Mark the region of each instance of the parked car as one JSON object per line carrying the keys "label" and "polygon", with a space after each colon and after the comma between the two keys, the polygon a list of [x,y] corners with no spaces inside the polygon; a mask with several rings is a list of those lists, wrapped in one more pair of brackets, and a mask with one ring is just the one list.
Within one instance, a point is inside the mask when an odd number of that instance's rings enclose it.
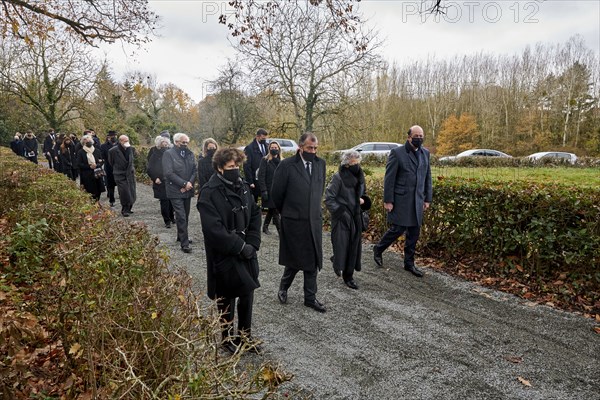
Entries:
{"label": "parked car", "polygon": [[545,152],[540,152],[534,153],[526,157],[529,159],[529,160],[539,162],[546,160],[555,160],[559,161],[568,162],[572,164],[575,164],[577,160],[577,156],[573,153],[553,151],[547,151]]}
{"label": "parked car", "polygon": [[488,149],[473,149],[467,150],[462,152],[455,156],[446,156],[439,159],[441,161],[450,161],[454,160],[458,158],[467,157],[513,157],[507,154],[496,150]]}
{"label": "parked car", "polygon": [[289,139],[277,138],[268,138],[267,141],[269,143],[276,141],[280,145],[282,152],[296,152],[298,148],[298,147],[297,143],[293,140]]}
{"label": "parked car", "polygon": [[340,150],[336,151],[339,153],[344,153],[350,151],[358,151],[362,156],[369,155],[375,155],[381,157],[387,157],[387,156],[391,150],[401,145],[397,143],[389,142],[364,142],[350,149]]}

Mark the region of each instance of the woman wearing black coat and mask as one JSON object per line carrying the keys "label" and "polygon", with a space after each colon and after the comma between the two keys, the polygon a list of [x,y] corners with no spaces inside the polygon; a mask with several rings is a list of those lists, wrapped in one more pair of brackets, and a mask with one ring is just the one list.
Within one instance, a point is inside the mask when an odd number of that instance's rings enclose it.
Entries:
{"label": "woman wearing black coat and mask", "polygon": [[[207,293],[210,299],[217,300],[218,308],[222,315],[222,347],[234,354],[241,345],[253,352],[260,352],[259,344],[251,335],[252,310],[254,290],[260,286],[258,279],[259,268],[256,254],[261,242],[260,227],[261,223],[260,210],[253,197],[249,187],[240,177],[239,171],[245,157],[244,153],[234,148],[228,148],[217,151],[213,157],[213,165],[216,171],[211,177],[200,193],[197,207],[200,213],[207,261]],[[237,299],[238,334],[234,336],[233,323]]]}
{"label": "woman wearing black coat and mask", "polygon": [[105,191],[105,188],[102,176],[97,175],[95,170],[101,168],[103,162],[100,149],[94,148],[94,141],[91,135],[84,135],[81,140],[82,148],[78,151],[76,160],[80,175],[80,183],[86,192],[90,193],[92,197],[95,201],[99,201],[101,193]]}
{"label": "woman wearing black coat and mask", "polygon": [[359,288],[354,280],[353,273],[361,270],[362,228],[361,207],[365,207],[366,202],[364,173],[360,167],[361,155],[355,151],[343,153],[339,171],[335,174],[326,190],[325,199],[326,206],[330,213],[332,226],[331,237],[334,254],[332,258],[334,271],[338,276],[342,276],[346,285],[354,290]]}
{"label": "woman wearing black coat and mask", "polygon": [[75,150],[75,146],[72,142],[71,136],[65,136],[62,141],[56,152],[58,161],[61,168],[61,172],[72,180],[76,180],[77,174],[77,168],[76,164],[77,162]]}
{"label": "woman wearing black coat and mask", "polygon": [[201,190],[203,186],[207,183],[210,178],[215,172],[212,163],[213,157],[215,153],[219,147],[216,141],[212,138],[208,138],[204,140],[202,147],[202,152],[198,160],[198,177],[199,189]]}
{"label": "woman wearing black coat and mask", "polygon": [[269,144],[269,153],[261,161],[258,172],[258,184],[261,192],[262,206],[268,209],[263,226],[263,233],[269,235],[270,233],[268,229],[269,223],[272,221],[279,233],[280,227],[280,215],[273,201],[270,197],[273,178],[276,169],[281,159],[281,149],[279,143],[274,141]]}

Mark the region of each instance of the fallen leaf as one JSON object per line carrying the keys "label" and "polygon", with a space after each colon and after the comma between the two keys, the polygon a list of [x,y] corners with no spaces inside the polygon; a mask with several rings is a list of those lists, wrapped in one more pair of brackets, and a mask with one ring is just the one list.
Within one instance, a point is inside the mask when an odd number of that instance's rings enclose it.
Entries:
{"label": "fallen leaf", "polygon": [[531,387],[531,383],[527,380],[522,377],[519,376],[518,378],[519,382],[520,382],[525,386]]}
{"label": "fallen leaf", "polygon": [[153,312],[151,316],[151,317],[153,320],[157,318],[158,316],[157,312]]}
{"label": "fallen leaf", "polygon": [[69,351],[69,354],[75,354],[81,349],[81,345],[78,343],[76,343],[72,345]]}
{"label": "fallen leaf", "polygon": [[600,326],[596,326],[598,327],[594,327],[594,331],[598,334],[600,334]]}
{"label": "fallen leaf", "polygon": [[595,319],[597,322],[600,322],[600,314],[596,314]]}
{"label": "fallen leaf", "polygon": [[516,267],[516,268],[519,272],[523,272],[524,270],[524,269],[521,265],[517,264]]}
{"label": "fallen leaf", "polygon": [[523,358],[519,356],[505,356],[505,359],[510,362],[517,364],[523,362]]}

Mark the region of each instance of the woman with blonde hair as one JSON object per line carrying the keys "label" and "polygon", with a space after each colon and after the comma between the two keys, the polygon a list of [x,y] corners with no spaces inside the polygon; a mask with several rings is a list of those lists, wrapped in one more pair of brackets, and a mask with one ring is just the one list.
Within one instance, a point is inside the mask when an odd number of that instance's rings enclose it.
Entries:
{"label": "woman with blonde hair", "polygon": [[203,185],[207,183],[210,178],[215,172],[212,163],[213,156],[219,148],[218,144],[214,138],[208,138],[203,141],[202,148],[202,152],[198,159],[198,175],[199,189],[201,190]]}
{"label": "woman with blonde hair", "polygon": [[278,142],[272,141],[269,145],[269,149],[268,153],[261,161],[258,172],[258,184],[260,189],[263,208],[268,208],[263,227],[262,232],[269,236],[270,233],[268,227],[272,219],[274,225],[279,233],[280,227],[280,218],[279,213],[271,197],[271,188],[275,171],[281,160],[281,148]]}

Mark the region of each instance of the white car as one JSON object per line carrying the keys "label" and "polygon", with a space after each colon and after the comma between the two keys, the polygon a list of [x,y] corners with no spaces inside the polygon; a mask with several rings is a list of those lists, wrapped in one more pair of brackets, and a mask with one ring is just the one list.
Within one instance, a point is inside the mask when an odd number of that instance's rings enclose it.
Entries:
{"label": "white car", "polygon": [[439,159],[441,161],[450,161],[454,160],[458,158],[467,157],[506,157],[510,158],[511,156],[505,153],[496,150],[488,149],[473,149],[467,150],[462,152],[455,156],[446,156]]}
{"label": "white car", "polygon": [[350,149],[342,150],[337,151],[337,153],[344,153],[350,151],[357,151],[363,156],[370,155],[374,155],[380,157],[387,157],[390,151],[395,148],[401,146],[400,144],[392,142],[367,142],[357,145]]}
{"label": "white car", "polygon": [[290,139],[276,138],[268,138],[266,142],[270,143],[274,141],[278,143],[279,143],[282,152],[295,152],[298,150],[298,146],[296,142],[295,141]]}
{"label": "white car", "polygon": [[577,160],[577,156],[572,153],[555,151],[553,152],[548,151],[546,152],[537,152],[526,157],[532,161],[555,160],[559,161],[568,162],[572,164],[575,164]]}

